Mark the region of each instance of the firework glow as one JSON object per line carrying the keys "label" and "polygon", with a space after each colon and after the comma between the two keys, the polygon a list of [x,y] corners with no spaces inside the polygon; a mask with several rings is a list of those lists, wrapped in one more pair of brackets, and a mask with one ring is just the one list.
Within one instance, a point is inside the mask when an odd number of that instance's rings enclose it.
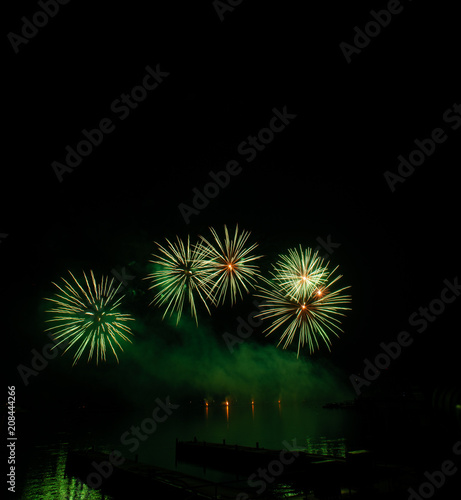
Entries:
{"label": "firework glow", "polygon": [[265,300],[261,306],[261,311],[257,316],[264,320],[272,320],[270,326],[264,330],[269,335],[279,329],[283,332],[277,345],[283,344],[285,350],[297,337],[298,343],[297,352],[298,358],[301,349],[306,343],[311,353],[320,347],[319,340],[324,342],[330,351],[331,343],[330,335],[338,336],[342,331],[339,317],[344,316],[343,311],[351,309],[346,305],[350,302],[351,296],[343,293],[349,286],[337,289],[335,286],[342,275],[334,277],[337,267],[331,271],[315,251],[313,254],[310,248],[305,251],[300,247],[299,252],[295,250],[289,250],[288,255],[281,255],[276,263],[269,279],[263,278],[264,283],[255,295]]}
{"label": "firework glow", "polygon": [[236,302],[238,297],[243,298],[243,292],[249,293],[250,289],[254,288],[260,276],[258,266],[253,262],[262,257],[251,253],[258,247],[257,243],[247,246],[246,245],[251,233],[243,230],[239,233],[238,224],[232,237],[229,233],[227,226],[224,225],[224,239],[221,239],[215,229],[210,228],[214,240],[209,241],[201,235],[205,250],[207,262],[211,269],[210,279],[211,283],[211,294],[216,305],[223,304],[228,296],[232,305]]}
{"label": "firework glow", "polygon": [[189,301],[191,314],[198,324],[196,305],[196,298],[200,299],[209,313],[208,301],[215,303],[211,293],[210,281],[212,269],[207,261],[205,249],[202,243],[192,246],[188,237],[185,244],[178,236],[176,242],[172,243],[167,239],[167,246],[163,246],[157,243],[158,252],[151,261],[157,268],[145,278],[152,281],[149,289],[156,289],[157,293],[151,303],[161,306],[167,304],[163,318],[170,312],[170,317],[175,311],[177,318],[176,324],[179,323],[185,303]]}
{"label": "firework glow", "polygon": [[289,249],[287,255],[280,255],[278,261],[274,266],[273,279],[275,284],[289,296],[295,299],[302,299],[318,288],[323,283],[326,281],[328,274],[327,269],[322,260],[317,253],[312,254],[312,249],[308,248],[304,250],[300,247],[299,249]]}
{"label": "firework glow", "polygon": [[74,356],[73,366],[77,363],[87,347],[89,348],[88,361],[95,355],[97,365],[99,361],[106,361],[106,352],[109,347],[119,363],[116,347],[123,351],[120,341],[132,342],[128,336],[133,334],[127,323],[133,320],[129,314],[123,314],[118,310],[124,296],[116,297],[122,283],[115,287],[113,278],[109,281],[108,277],[102,277],[101,281],[97,283],[92,270],[89,279],[83,271],[84,282],[83,286],[69,270],[72,281],[62,278],[63,284],[52,283],[60,290],[51,298],[44,298],[55,305],[45,312],[53,314],[53,318],[46,320],[54,325],[45,331],[50,331],[58,342],[55,347],[63,343],[67,344],[64,353],[74,346],[78,346]]}

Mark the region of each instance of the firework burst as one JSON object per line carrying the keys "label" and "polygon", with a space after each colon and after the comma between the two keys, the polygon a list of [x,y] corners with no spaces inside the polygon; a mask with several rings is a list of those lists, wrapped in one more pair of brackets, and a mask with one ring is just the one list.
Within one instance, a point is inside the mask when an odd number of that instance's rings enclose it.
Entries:
{"label": "firework burst", "polygon": [[72,281],[62,278],[63,284],[52,283],[60,290],[51,298],[44,298],[55,305],[45,312],[53,314],[52,318],[46,321],[55,324],[46,330],[51,332],[58,342],[56,346],[67,343],[64,353],[74,346],[78,346],[74,356],[73,366],[77,363],[87,347],[89,347],[88,362],[95,353],[97,365],[99,360],[106,361],[106,352],[109,347],[119,363],[119,360],[115,349],[116,345],[123,351],[120,341],[132,342],[127,335],[133,335],[127,323],[133,320],[129,314],[123,314],[118,310],[124,296],[115,297],[120,288],[121,283],[114,287],[114,278],[110,280],[104,276],[98,284],[91,270],[89,279],[83,271],[84,282],[83,287],[69,270]]}
{"label": "firework burst", "polygon": [[279,260],[274,266],[271,279],[264,279],[264,285],[260,287],[256,295],[264,300],[261,306],[261,311],[257,316],[264,320],[272,320],[271,325],[265,331],[267,336],[277,330],[282,331],[278,346],[283,343],[284,350],[298,337],[297,356],[306,343],[311,353],[320,347],[319,341],[323,341],[330,351],[331,343],[330,335],[338,336],[342,331],[339,317],[344,316],[343,311],[351,309],[347,305],[350,301],[350,295],[342,293],[350,287],[335,289],[335,286],[342,275],[333,276],[337,268],[330,271],[317,254],[310,251],[304,252],[300,247],[300,252],[293,250],[286,255],[280,256]]}
{"label": "firework burst", "polygon": [[295,299],[299,299],[308,296],[310,292],[324,283],[328,274],[327,269],[317,252],[312,253],[312,249],[308,248],[304,251],[300,245],[299,249],[289,249],[287,255],[280,255],[279,260],[274,266],[273,277],[274,283],[289,296]]}
{"label": "firework burst", "polygon": [[261,257],[251,254],[257,246],[256,242],[250,246],[245,246],[251,233],[244,230],[239,234],[238,225],[237,225],[233,236],[229,234],[227,226],[224,226],[224,238],[222,241],[214,229],[210,228],[214,240],[211,242],[202,236],[201,237],[204,244],[207,262],[211,269],[210,281],[212,285],[211,293],[216,304],[223,304],[228,295],[232,306],[236,301],[238,296],[243,299],[243,290],[247,293],[255,286],[260,275],[258,266],[254,265],[253,262]]}
{"label": "firework burst", "polygon": [[145,278],[151,280],[151,284],[149,288],[158,290],[151,303],[161,306],[167,304],[163,317],[170,311],[170,316],[176,311],[178,325],[186,300],[189,302],[191,314],[198,324],[196,305],[196,298],[200,299],[210,314],[207,301],[213,302],[209,283],[210,279],[211,269],[205,258],[205,249],[201,243],[191,247],[189,236],[185,244],[178,236],[177,241],[173,243],[167,239],[167,246],[163,246],[157,243],[158,253],[153,255],[154,259],[149,262],[156,264],[156,269]]}

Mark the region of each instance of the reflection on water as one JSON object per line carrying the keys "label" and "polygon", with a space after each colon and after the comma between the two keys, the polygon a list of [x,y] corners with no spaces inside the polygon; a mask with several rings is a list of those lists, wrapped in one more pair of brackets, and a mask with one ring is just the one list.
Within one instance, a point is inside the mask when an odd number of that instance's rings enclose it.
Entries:
{"label": "reflection on water", "polygon": [[307,438],[306,441],[304,451],[314,454],[318,454],[332,456],[339,458],[346,458],[346,442],[345,438],[329,439],[325,437],[321,437],[317,439]]}
{"label": "reflection on water", "polygon": [[334,412],[317,407],[289,406],[277,402],[266,405],[256,403],[245,405],[229,404],[200,407],[182,406],[144,440],[139,441],[139,447],[132,451],[120,437],[134,426],[139,426],[144,419],[153,413],[150,409],[123,413],[109,412],[70,412],[65,415],[54,415],[50,418],[30,414],[22,429],[30,428],[30,437],[27,441],[28,449],[23,451],[23,456],[27,456],[28,464],[23,465],[24,476],[17,484],[24,490],[21,498],[42,500],[67,499],[109,500],[114,498],[89,489],[75,478],[67,475],[65,470],[67,450],[94,446],[100,451],[118,450],[127,459],[137,459],[141,462],[179,471],[194,476],[214,481],[235,480],[235,475],[229,472],[206,470],[202,467],[181,463],[175,464],[175,439],[186,441],[196,438],[201,441],[235,444],[246,446],[259,446],[268,449],[282,449],[284,440],[294,444],[297,449],[316,454],[344,457],[346,452],[346,440],[349,447],[361,444],[352,442],[360,433],[360,423],[357,416],[350,412]]}
{"label": "reflection on water", "polygon": [[65,470],[68,448],[68,443],[62,443],[57,445],[43,446],[36,447],[36,454],[32,459],[29,469],[25,486],[21,498],[24,500],[53,500],[57,499],[61,500],[111,500],[113,497],[104,494],[97,490],[94,490],[83,484],[74,477],[66,475]]}

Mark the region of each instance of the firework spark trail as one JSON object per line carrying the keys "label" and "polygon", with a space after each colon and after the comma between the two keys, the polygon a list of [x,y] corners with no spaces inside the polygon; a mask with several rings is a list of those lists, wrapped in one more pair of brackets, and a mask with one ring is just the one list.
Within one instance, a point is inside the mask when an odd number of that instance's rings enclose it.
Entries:
{"label": "firework spark trail", "polygon": [[[259,287],[259,292],[255,295],[265,300],[261,306],[262,311],[256,316],[264,320],[271,319],[273,323],[263,331],[268,335],[279,329],[283,330],[277,346],[283,343],[284,350],[298,337],[297,356],[306,343],[311,353],[316,349],[320,349],[319,340],[323,341],[329,349],[332,344],[330,334],[340,337],[338,332],[342,332],[339,316],[344,316],[343,311],[351,309],[345,305],[350,302],[350,296],[343,293],[349,286],[334,290],[333,287],[342,276],[333,277],[337,267],[331,271],[315,253],[303,252],[300,246],[299,254],[294,250],[289,251],[288,255],[282,255],[274,266],[274,270],[270,279],[263,278],[264,285]],[[304,274],[305,270],[309,270],[310,274]],[[305,286],[306,281],[310,284]]]}
{"label": "firework spark trail", "polygon": [[312,255],[312,249],[308,248],[304,251],[300,245],[299,249],[288,249],[288,255],[280,255],[272,273],[274,282],[292,298],[297,299],[307,296],[311,291],[326,281],[326,277],[328,273],[327,266],[323,264],[323,259],[319,257],[317,251]]}
{"label": "firework spark trail", "polygon": [[77,363],[85,350],[89,346],[88,362],[95,353],[97,365],[100,359],[106,361],[107,343],[119,363],[115,345],[124,351],[118,340],[131,341],[127,335],[132,335],[131,328],[125,323],[134,319],[128,314],[119,313],[119,307],[124,296],[113,300],[121,285],[114,286],[114,278],[109,282],[108,278],[103,276],[100,283],[96,283],[93,271],[90,270],[91,284],[83,271],[85,286],[81,285],[74,275],[69,271],[74,283],[69,282],[65,278],[61,278],[65,285],[54,284],[61,293],[56,293],[53,298],[44,298],[56,305],[45,312],[54,314],[53,318],[45,321],[57,323],[46,330],[52,332],[53,336],[59,341],[54,348],[64,342],[69,342],[64,353],[79,342],[74,358],[73,366]]}
{"label": "firework spark trail", "polygon": [[262,257],[252,254],[253,250],[258,246],[257,243],[245,247],[251,232],[243,230],[239,235],[239,230],[237,225],[233,237],[230,236],[226,224],[224,227],[224,238],[222,241],[214,228],[210,228],[214,240],[211,242],[204,237],[200,236],[204,244],[207,261],[213,270],[210,276],[212,287],[211,292],[216,305],[223,304],[228,295],[232,306],[236,301],[238,296],[243,300],[243,290],[247,293],[254,288],[260,276],[259,271],[259,267],[250,263]]}
{"label": "firework spark trail", "polygon": [[168,304],[162,317],[164,318],[169,310],[171,316],[176,311],[178,324],[181,317],[186,299],[189,301],[191,313],[198,325],[195,295],[197,295],[210,313],[207,300],[214,304],[209,283],[210,282],[211,268],[205,257],[205,249],[201,243],[191,246],[188,236],[186,244],[177,236],[177,241],[173,243],[167,239],[167,248],[157,243],[159,253],[153,255],[154,259],[149,262],[158,265],[157,269],[145,278],[152,281],[149,289],[159,289],[151,303],[160,305]]}

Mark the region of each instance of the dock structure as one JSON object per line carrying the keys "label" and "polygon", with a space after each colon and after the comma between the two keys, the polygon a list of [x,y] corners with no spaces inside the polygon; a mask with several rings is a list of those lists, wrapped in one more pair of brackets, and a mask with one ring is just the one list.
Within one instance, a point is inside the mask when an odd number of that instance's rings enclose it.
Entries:
{"label": "dock structure", "polygon": [[[269,497],[258,494],[247,485],[245,480],[226,481],[218,483],[199,478],[179,472],[130,460],[124,460],[123,464],[116,466],[112,466],[112,470],[107,478],[103,479],[101,487],[104,492],[115,495],[117,499],[147,498],[144,492],[151,492],[151,498],[166,500],[234,500],[242,497],[243,492],[248,500],[257,498],[262,500]],[[66,473],[76,476],[82,483],[86,483],[90,474],[95,473],[96,469],[93,464],[101,464],[109,461],[109,454],[91,450],[75,450],[68,453],[66,468]]]}
{"label": "dock structure", "polygon": [[195,441],[176,441],[176,461],[181,462],[186,462],[238,474],[250,474],[260,467],[266,467],[273,461],[281,462],[287,472],[305,470],[310,464],[319,464],[325,461],[333,462],[340,467],[346,464],[346,459],[327,455],[310,454],[301,450],[291,450],[287,448],[279,450],[262,448],[257,442],[255,447],[243,446],[235,444],[218,443],[212,443],[194,440]]}
{"label": "dock structure", "polygon": [[[281,481],[292,484],[305,493],[303,498],[327,499],[358,498],[393,498],[396,492],[401,492],[415,472],[413,468],[403,467],[398,465],[379,462],[369,450],[358,450],[348,451],[344,457],[308,453],[302,450],[277,450],[261,448],[258,443],[252,447],[223,443],[209,443],[194,439],[193,441],[176,441],[176,458],[178,462],[186,462],[239,475],[248,478],[252,475],[260,479],[259,471],[264,470],[276,477],[277,481]],[[308,492],[312,492],[314,496],[310,497]],[[285,464],[283,458],[289,463]]]}
{"label": "dock structure", "polygon": [[290,450],[286,448],[281,450],[267,449],[260,447],[258,443],[253,447],[222,443],[211,443],[195,440],[186,442],[176,441],[176,462],[185,462],[232,473],[238,476],[248,478],[253,475],[253,483],[261,479],[260,471],[265,470],[273,480],[290,482],[302,491],[316,491],[320,499],[323,494],[331,498],[340,498],[341,486],[347,481],[348,464],[345,458],[323,455],[311,454],[301,450]]}
{"label": "dock structure", "polygon": [[[152,491],[152,498],[179,500],[214,500],[257,499],[261,500],[279,498],[275,495],[273,487],[280,483],[290,487],[290,499],[325,499],[364,498],[389,499],[402,489],[399,485],[405,475],[402,485],[408,484],[408,472],[395,465],[376,464],[368,450],[349,451],[345,458],[312,454],[299,450],[285,448],[280,450],[266,449],[259,446],[251,447],[232,444],[197,441],[183,442],[176,440],[176,461],[189,463],[235,475],[235,480],[215,482],[173,470],[125,459],[118,465],[110,464],[109,454],[92,450],[69,451],[66,471],[91,486],[90,475],[98,472],[106,476],[98,487],[119,499],[139,498],[139,492]],[[264,478],[268,478],[263,489],[259,488]]]}

